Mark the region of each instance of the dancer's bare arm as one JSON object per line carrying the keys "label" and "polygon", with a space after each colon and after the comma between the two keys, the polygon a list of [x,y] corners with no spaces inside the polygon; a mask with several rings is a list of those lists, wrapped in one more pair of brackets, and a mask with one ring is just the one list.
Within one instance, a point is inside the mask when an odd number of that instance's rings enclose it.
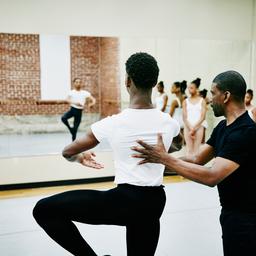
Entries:
{"label": "dancer's bare arm", "polygon": [[89,108],[90,108],[94,105],[96,104],[96,100],[93,96],[89,96],[86,100],[86,104],[87,103]]}
{"label": "dancer's bare arm", "polygon": [[72,143],[65,147],[62,153],[63,157],[64,157],[69,161],[74,162],[78,162],[85,166],[97,169],[100,169],[104,167],[103,165],[95,161],[94,157],[96,156],[95,153],[87,151],[88,150],[93,148],[99,143],[94,135],[90,129],[87,134],[83,137],[76,140]]}
{"label": "dancer's bare arm", "polygon": [[254,122],[256,122],[256,107],[254,107],[251,112],[252,112],[252,114]]}
{"label": "dancer's bare arm", "polygon": [[178,106],[178,103],[176,99],[174,99],[171,104],[170,110],[169,114],[171,115],[169,116],[173,116],[175,110]]}

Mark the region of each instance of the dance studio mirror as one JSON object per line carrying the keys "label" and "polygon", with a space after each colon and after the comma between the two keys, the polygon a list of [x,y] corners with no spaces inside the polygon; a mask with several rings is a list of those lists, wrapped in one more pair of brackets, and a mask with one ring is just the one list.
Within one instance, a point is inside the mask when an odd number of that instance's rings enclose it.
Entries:
{"label": "dance studio mirror", "polygon": [[[55,154],[61,154],[63,147],[72,141],[71,135],[61,118],[69,109],[69,105],[66,100],[70,90],[74,88],[73,80],[79,77],[82,89],[87,90],[96,100],[96,104],[89,108],[87,103],[83,111],[82,120],[78,130],[77,137],[82,136],[93,122],[101,118],[118,112],[128,106],[129,97],[126,91],[124,83],[125,77],[125,61],[133,53],[142,51],[147,52],[156,57],[160,68],[159,80],[164,81],[166,92],[169,98],[169,104],[173,97],[170,90],[173,81],[185,80],[189,82],[200,76],[202,83],[200,89],[207,89],[209,93],[212,78],[216,74],[231,67],[241,71],[249,81],[250,59],[250,41],[201,40],[140,37],[102,37],[63,35],[25,34],[16,34],[0,33],[0,39],[0,123],[0,158]],[[216,122],[209,106],[208,121],[209,125],[208,134]],[[100,150],[108,150],[108,145],[103,145]],[[153,94],[153,100],[157,93],[155,88]]]}

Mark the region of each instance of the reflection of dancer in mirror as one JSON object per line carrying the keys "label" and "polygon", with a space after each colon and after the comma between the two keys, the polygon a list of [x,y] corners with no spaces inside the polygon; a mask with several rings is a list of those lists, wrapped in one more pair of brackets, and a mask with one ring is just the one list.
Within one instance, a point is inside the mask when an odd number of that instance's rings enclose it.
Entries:
{"label": "reflection of dancer in mirror", "polygon": [[205,119],[206,113],[206,103],[204,99],[199,95],[198,90],[200,83],[201,79],[197,78],[196,80],[192,81],[188,87],[188,90],[190,94],[190,97],[184,100],[183,105],[183,110],[184,132],[184,138],[186,143],[187,155],[193,155],[197,154],[203,138],[204,130],[203,123]]}
{"label": "reflection of dancer in mirror", "polygon": [[251,102],[253,98],[253,91],[250,89],[248,89],[245,96],[245,106],[247,110],[250,117],[256,122],[256,108]]}
{"label": "reflection of dancer in mirror", "polygon": [[[82,114],[85,104],[88,104],[89,109],[90,108],[94,105],[96,101],[94,97],[91,94],[91,93],[85,90],[82,90],[82,84],[80,79],[76,77],[73,81],[74,89],[70,91],[67,100],[70,105],[70,110],[63,115],[61,119],[64,124],[66,125],[70,132],[72,136],[72,138],[73,142],[76,138],[77,131],[79,126],[81,122]],[[74,118],[73,126],[72,128],[67,120],[71,118]]]}
{"label": "reflection of dancer in mirror", "polygon": [[79,190],[71,191],[49,197],[38,202],[33,213],[36,220],[52,239],[74,255],[79,256],[86,255],[95,256],[96,254],[79,232],[73,221],[97,225],[102,224],[126,226],[127,256],[153,256],[157,247],[160,230],[160,220],[166,201],[165,192],[162,185],[164,166],[151,164],[143,166],[138,166],[138,160],[130,157],[132,152],[131,147],[136,145],[136,140],[141,138],[150,143],[156,144],[157,133],[162,132],[166,150],[168,150],[174,137],[179,137],[179,124],[167,114],[155,109],[151,101],[152,88],[156,85],[159,71],[156,60],[151,56],[145,53],[138,53],[131,56],[126,63],[126,88],[130,96],[130,106],[120,113],[103,119],[93,124],[90,131],[82,138],[75,141],[64,149],[63,156],[70,161],[74,161],[87,166],[99,169],[103,167],[93,159],[94,154],[87,151],[106,139],[109,143],[114,153],[115,169],[115,178],[116,188],[108,190]]}
{"label": "reflection of dancer in mirror", "polygon": [[[200,152],[196,155],[192,157],[185,156],[178,159],[167,153],[163,146],[160,135],[156,146],[149,145],[140,141],[137,142],[144,147],[135,147],[134,150],[141,153],[133,156],[142,159],[140,163],[158,163],[163,164],[168,168],[189,179],[212,187],[217,185],[219,194],[220,202],[222,207],[220,219],[220,223],[222,228],[222,238],[223,242],[224,256],[240,256],[255,255],[256,249],[256,183],[255,160],[256,130],[256,125],[249,116],[245,108],[244,99],[246,91],[246,83],[244,79],[238,72],[232,71],[227,71],[216,76],[211,87],[213,112],[216,117],[224,116],[225,120],[220,121],[213,131],[209,140],[200,148]],[[215,157],[211,167],[204,165],[208,162]]]}

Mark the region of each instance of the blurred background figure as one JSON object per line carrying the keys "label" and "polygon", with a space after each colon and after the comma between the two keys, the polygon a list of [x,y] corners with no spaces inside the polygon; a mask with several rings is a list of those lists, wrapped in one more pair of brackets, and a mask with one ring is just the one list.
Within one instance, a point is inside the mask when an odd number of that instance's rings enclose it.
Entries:
{"label": "blurred background figure", "polygon": [[184,138],[186,143],[187,151],[187,155],[195,155],[198,153],[204,134],[204,129],[203,122],[205,121],[206,111],[206,103],[204,99],[200,96],[198,90],[201,83],[201,79],[197,77],[197,79],[193,81],[189,84],[188,89],[190,96],[184,100],[183,105],[183,110],[184,132]]}
{"label": "blurred background figure", "polygon": [[167,112],[168,111],[168,107],[167,105],[168,101],[168,97],[164,90],[164,85],[163,81],[160,81],[157,85],[157,89],[158,93],[157,97],[155,99],[155,104],[156,108],[163,112]]}
{"label": "blurred background figure", "polygon": [[250,117],[256,122],[256,107],[251,103],[253,99],[253,91],[254,90],[248,89],[245,96],[245,106],[247,110]]}
{"label": "blurred background figure", "polygon": [[200,90],[199,93],[200,96],[205,99],[207,106],[210,102],[210,100],[207,96],[208,90],[206,89],[202,89],[204,90]]}
{"label": "blurred background figure", "polygon": [[[199,91],[199,95],[205,100],[206,104],[206,113],[208,109],[207,105],[210,104],[210,100],[207,96],[207,94],[208,90],[206,89],[201,90]],[[203,138],[202,139],[202,143],[206,143],[205,142],[206,129],[208,128],[208,123],[206,119],[206,117],[202,124],[204,128]]]}
{"label": "blurred background figure", "polygon": [[[76,77],[73,81],[74,89],[70,91],[67,100],[70,105],[70,110],[64,114],[61,118],[62,122],[66,125],[72,136],[72,140],[73,142],[76,138],[77,133],[80,123],[81,123],[82,113],[86,103],[90,109],[96,102],[95,98],[91,95],[91,93],[85,90],[82,90],[82,84],[80,79]],[[74,118],[73,125],[73,127],[71,127],[68,121],[70,118]]]}
{"label": "blurred background figure", "polygon": [[186,97],[185,91],[187,87],[187,83],[184,79],[182,82],[174,82],[171,88],[171,93],[174,94],[175,94],[175,98],[173,100],[170,105],[170,115],[176,120],[177,120],[180,125],[182,134],[183,134],[184,125],[183,121],[182,112],[182,105],[187,96]]}

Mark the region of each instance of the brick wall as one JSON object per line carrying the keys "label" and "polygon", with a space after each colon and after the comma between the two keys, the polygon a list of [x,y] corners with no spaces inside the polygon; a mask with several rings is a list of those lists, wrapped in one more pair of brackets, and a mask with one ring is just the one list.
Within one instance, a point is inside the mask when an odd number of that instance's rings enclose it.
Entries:
{"label": "brick wall", "polygon": [[35,100],[31,100],[27,99],[21,100],[12,99],[10,100],[0,100],[0,114],[3,115],[54,115],[58,114],[58,115],[62,114],[66,111],[67,111],[69,107],[67,103],[64,101],[57,101]]}
{"label": "brick wall", "polygon": [[40,99],[40,70],[39,47],[39,36],[37,35],[4,34],[0,34],[0,95],[1,99],[10,99],[8,100],[17,99]]}
{"label": "brick wall", "polygon": [[101,107],[100,112],[102,116],[107,116],[119,112],[121,107],[120,92],[119,66],[119,42],[117,38],[103,37],[100,40],[100,99]]}
{"label": "brick wall", "polygon": [[[58,115],[63,113],[68,110],[69,106],[65,101],[50,101],[40,100],[40,60],[39,35],[13,34],[5,34],[0,34],[0,115]],[[120,98],[118,74],[118,38],[85,37],[70,36],[71,58],[71,76],[72,80],[78,76],[83,82],[83,88],[91,92],[96,99],[97,103],[91,111],[95,113],[100,113],[102,117],[110,114],[117,113],[120,109]]]}
{"label": "brick wall", "polygon": [[100,66],[99,57],[99,50],[100,46],[98,37],[86,37],[70,36],[71,60],[71,74],[72,82],[74,78],[80,78],[82,81],[83,89],[88,90],[96,99],[96,103],[92,110],[94,112],[100,112],[99,96],[100,98],[99,91],[99,70]]}

